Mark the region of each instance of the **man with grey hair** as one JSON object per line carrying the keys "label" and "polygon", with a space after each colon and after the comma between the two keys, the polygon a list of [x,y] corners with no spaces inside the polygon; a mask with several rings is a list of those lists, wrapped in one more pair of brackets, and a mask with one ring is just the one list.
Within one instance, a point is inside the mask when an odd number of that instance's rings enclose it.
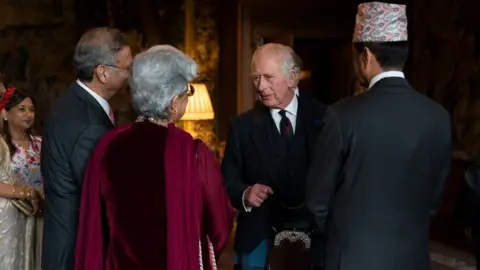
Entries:
{"label": "man with grey hair", "polygon": [[[237,117],[233,122],[230,128],[222,165],[224,179],[232,204],[239,212],[235,243],[236,261],[236,269],[266,269],[268,264],[267,259],[275,240],[280,241],[281,235],[294,235],[293,231],[300,232],[314,240],[312,248],[317,248],[319,243],[314,230],[314,221],[304,205],[304,192],[307,169],[310,162],[311,150],[322,125],[322,119],[327,106],[317,101],[295,93],[299,77],[298,59],[293,50],[288,46],[270,43],[259,47],[253,55],[252,64],[252,76],[261,105]],[[299,269],[295,266],[283,265],[287,269]],[[316,261],[312,264],[319,269],[321,262]],[[284,230],[285,234],[277,234]],[[308,247],[309,243],[303,243]]]}
{"label": "man with grey hair", "polygon": [[[303,62],[299,56],[292,50],[291,51],[292,57],[294,62],[295,62],[293,70],[296,76],[294,91],[295,95],[300,95],[300,92],[298,86],[299,83],[301,78],[301,74],[303,67]],[[260,109],[263,105],[263,103],[261,100],[259,96],[258,95],[254,105],[255,108],[259,107]],[[308,98],[312,98],[314,97],[310,97]]]}
{"label": "man with grey hair", "polygon": [[129,75],[132,58],[130,48],[126,45],[123,34],[119,30],[110,28],[96,28],[88,31],[81,37],[76,47],[74,55],[74,61],[78,79],[58,101],[52,109],[46,122],[43,139],[41,155],[41,168],[44,179],[45,197],[45,214],[42,270],[73,270],[74,253],[78,224],[81,190],[86,165],[97,142],[106,132],[114,127],[114,116],[108,101],[125,86]]}
{"label": "man with grey hair", "polygon": [[[172,124],[183,116],[189,97],[195,92],[188,85],[196,76],[197,67],[194,61],[179,50],[167,45],[159,45],[137,55],[134,59],[130,83],[133,107],[140,117],[136,122],[123,125],[108,132],[100,141],[94,151],[85,178],[82,198],[78,236],[78,240],[75,256],[75,270],[96,270],[169,269],[182,270],[215,269],[214,261],[227,244],[233,221],[234,212],[227,195],[214,154],[201,141],[192,139],[192,135]],[[109,235],[109,243],[104,243],[103,234]],[[132,180],[136,183],[132,190]]]}

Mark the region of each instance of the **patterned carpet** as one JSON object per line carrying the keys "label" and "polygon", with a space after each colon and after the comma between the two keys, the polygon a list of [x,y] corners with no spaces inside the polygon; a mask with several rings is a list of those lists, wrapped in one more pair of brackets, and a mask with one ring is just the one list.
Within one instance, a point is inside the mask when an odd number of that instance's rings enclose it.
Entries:
{"label": "patterned carpet", "polygon": [[[432,264],[432,270],[476,270],[475,263],[475,259],[473,255],[468,253],[451,248],[445,246],[438,243],[432,242],[430,245],[430,249]],[[221,256],[218,266],[218,270],[233,270],[233,260],[234,256],[233,247],[233,231],[227,248]]]}
{"label": "patterned carpet", "polygon": [[438,243],[432,242],[430,245],[430,249],[431,259],[435,270],[446,270],[450,269],[461,270],[476,270],[476,264],[475,260],[474,255],[453,248],[447,247],[443,245]]}

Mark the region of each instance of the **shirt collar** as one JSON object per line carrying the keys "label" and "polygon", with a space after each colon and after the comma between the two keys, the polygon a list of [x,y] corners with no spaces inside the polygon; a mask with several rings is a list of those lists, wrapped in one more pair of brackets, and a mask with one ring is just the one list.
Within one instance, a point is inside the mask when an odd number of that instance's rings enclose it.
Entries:
{"label": "shirt collar", "polygon": [[92,96],[94,97],[101,106],[107,115],[107,117],[110,113],[110,106],[108,102],[102,97],[90,89],[84,84],[79,80],[76,80],[77,84],[85,90]]}
{"label": "shirt collar", "polygon": [[[293,98],[290,102],[285,108],[284,110],[293,115],[294,116],[298,115],[297,114],[298,106],[298,99],[296,93]],[[280,109],[276,108],[271,108],[270,110],[272,114],[278,114],[279,111],[280,113]]]}
{"label": "shirt collar", "polygon": [[396,77],[405,78],[405,76],[403,72],[399,71],[387,71],[379,74],[372,78],[372,79],[369,84],[369,89],[371,89],[375,83],[376,83],[382,79],[389,77]]}

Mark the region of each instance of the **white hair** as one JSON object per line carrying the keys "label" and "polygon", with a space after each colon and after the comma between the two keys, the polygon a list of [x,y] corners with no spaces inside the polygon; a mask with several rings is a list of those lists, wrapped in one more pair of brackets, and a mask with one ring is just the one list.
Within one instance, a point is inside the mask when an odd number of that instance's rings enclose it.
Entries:
{"label": "white hair", "polygon": [[130,83],[132,98],[132,105],[134,109],[140,116],[164,119],[168,119],[169,115],[168,109],[174,97],[182,94],[187,90],[188,83],[197,76],[197,66],[194,60],[179,50],[169,45],[157,45],[137,55],[133,62]]}
{"label": "white hair", "polygon": [[285,78],[289,79],[291,72],[293,71],[296,77],[296,84],[300,78],[301,71],[302,67],[302,62],[300,58],[294,51],[291,47],[282,44],[276,43],[268,43],[258,47],[254,53],[252,59],[252,67],[255,60],[259,55],[265,54],[269,54],[278,57]]}

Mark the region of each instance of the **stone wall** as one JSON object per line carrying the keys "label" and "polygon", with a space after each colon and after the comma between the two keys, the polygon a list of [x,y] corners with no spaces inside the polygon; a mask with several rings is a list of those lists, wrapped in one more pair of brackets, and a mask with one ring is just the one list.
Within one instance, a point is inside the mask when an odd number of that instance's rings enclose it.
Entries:
{"label": "stone wall", "polygon": [[[219,49],[218,24],[217,26],[218,10],[218,0],[194,0],[195,19],[194,40],[193,52],[186,52],[191,55],[197,63],[199,68],[199,76],[196,80],[206,84],[210,94],[214,111],[218,114],[218,106],[217,89],[218,75]],[[214,151],[218,145],[218,140],[216,134],[216,120],[211,121],[198,121],[195,123],[197,132],[204,142]]]}
{"label": "stone wall", "polygon": [[[182,49],[183,45],[178,35],[183,35],[183,20],[181,8],[181,4],[162,1],[149,2],[152,10],[156,10],[154,19],[159,23],[151,24],[151,21],[140,23],[131,19],[139,12],[138,1],[90,0],[77,1],[73,0],[10,0],[0,0],[0,70],[6,82],[16,86],[28,92],[35,98],[37,113],[35,127],[37,131],[41,133],[41,123],[46,113],[58,98],[75,79],[75,74],[72,61],[74,48],[82,32],[89,28],[109,25],[120,28],[125,33],[127,42],[135,54],[143,50],[151,40],[160,40],[164,43],[169,43]],[[119,123],[132,121],[137,117],[131,108],[129,90],[125,89],[111,101]],[[154,27],[156,37],[147,37],[144,25],[168,25],[171,27],[165,28]]]}
{"label": "stone wall", "polygon": [[[74,79],[74,75],[71,62],[72,56],[72,50],[77,38],[75,31],[71,31],[74,18],[73,11],[73,0],[55,1],[56,0],[32,1],[0,1],[0,69],[6,81],[31,93],[36,100],[38,114],[41,116]],[[37,128],[42,117],[37,117]]]}

